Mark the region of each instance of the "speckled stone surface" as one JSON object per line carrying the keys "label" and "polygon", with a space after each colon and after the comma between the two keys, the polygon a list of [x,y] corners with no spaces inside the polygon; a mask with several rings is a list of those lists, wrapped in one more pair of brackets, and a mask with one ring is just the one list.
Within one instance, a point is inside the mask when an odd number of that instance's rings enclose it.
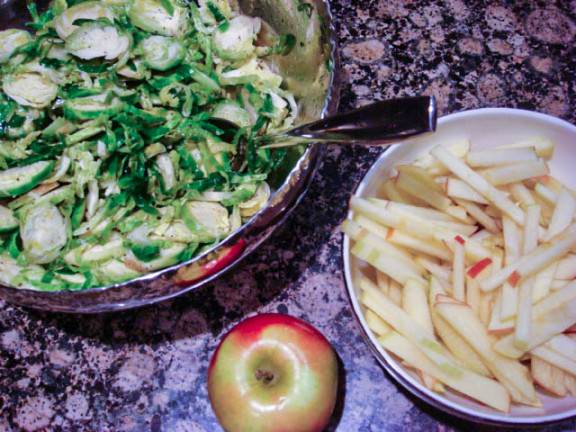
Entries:
{"label": "speckled stone surface", "polygon": [[[489,430],[451,418],[420,403],[398,388],[378,365],[363,342],[347,302],[341,268],[341,238],[336,227],[345,215],[348,195],[380,151],[357,149],[330,149],[305,200],[280,231],[234,273],[214,285],[162,305],[114,315],[86,316],[52,315],[25,310],[0,303],[0,431],[28,430],[155,431],[219,431],[207,399],[206,372],[209,358],[223,332],[244,317],[258,312],[279,311],[302,317],[317,326],[334,343],[343,363],[343,383],[339,405],[330,430],[345,431],[412,431]],[[339,26],[343,58],[343,110],[392,96],[431,93],[437,96],[442,114],[485,106],[520,107],[550,113],[576,123],[576,1],[393,0],[367,1],[335,0],[333,7]],[[548,427],[549,431],[576,430],[576,421]]]}

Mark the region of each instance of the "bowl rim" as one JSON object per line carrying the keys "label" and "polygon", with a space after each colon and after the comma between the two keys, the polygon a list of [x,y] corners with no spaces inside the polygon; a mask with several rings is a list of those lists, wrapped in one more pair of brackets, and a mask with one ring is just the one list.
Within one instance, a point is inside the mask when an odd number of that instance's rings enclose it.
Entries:
{"label": "bowl rim", "polygon": [[[551,424],[576,417],[576,407],[556,414],[531,415],[527,416],[513,416],[505,414],[476,411],[461,404],[450,400],[426,388],[414,377],[410,374],[383,348],[378,344],[374,335],[368,329],[360,304],[354,291],[354,285],[352,279],[352,267],[350,253],[350,239],[342,232],[343,243],[341,248],[346,294],[352,307],[352,313],[360,329],[362,337],[382,368],[412,394],[437,409],[465,420],[483,424],[501,426],[516,426],[525,427]],[[512,108],[478,108],[449,114],[438,119],[438,128],[446,123],[486,114],[511,114],[517,116],[541,120],[571,130],[576,136],[576,126],[565,120],[543,113],[528,110]],[[368,184],[368,180],[384,164],[390,150],[396,148],[399,144],[392,144],[378,157],[355,187],[352,196],[361,196]],[[351,218],[352,212],[349,208],[345,219]]]}

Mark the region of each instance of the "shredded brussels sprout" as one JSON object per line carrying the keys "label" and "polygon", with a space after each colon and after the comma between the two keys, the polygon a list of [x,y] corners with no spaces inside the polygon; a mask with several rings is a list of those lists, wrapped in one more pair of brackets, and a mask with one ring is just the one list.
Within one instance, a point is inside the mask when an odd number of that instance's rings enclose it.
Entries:
{"label": "shredded brussels sprout", "polygon": [[[282,162],[285,152],[259,149],[252,145],[254,136],[293,126],[299,108],[273,63],[274,56],[287,54],[296,41],[292,35],[277,35],[262,20],[242,15],[229,0],[200,0],[190,3],[179,0],[108,0],[102,1],[56,0],[41,14],[32,3],[30,31],[12,29],[0,32],[0,282],[15,286],[48,291],[85,289],[120,282],[187,260],[225,238],[266,205],[271,194],[266,179]],[[223,118],[237,124],[240,131],[219,129],[210,119]],[[241,159],[241,168],[231,162],[237,153]],[[236,149],[241,135],[248,145]]]}
{"label": "shredded brussels sprout", "polygon": [[23,30],[15,29],[9,29],[11,30],[0,31],[0,64],[8,61],[13,55],[18,48],[25,45],[31,41],[31,37],[29,33]]}
{"label": "shredded brussels sprout", "polygon": [[113,25],[108,25],[97,22],[89,22],[82,25],[69,36],[66,39],[65,49],[71,54],[83,60],[90,60],[98,58],[104,58],[107,60],[114,60],[126,53],[130,47],[130,39]]}
{"label": "shredded brussels sprout", "polygon": [[260,29],[260,19],[243,16],[239,16],[230,20],[226,26],[221,26],[217,28],[213,36],[215,54],[224,59],[233,61],[244,60],[252,56],[255,51],[254,41]]}
{"label": "shredded brussels sprout", "polygon": [[151,69],[161,71],[165,71],[175,67],[184,59],[185,53],[184,47],[181,42],[173,38],[162,36],[150,36],[142,41],[140,45],[145,65]]}

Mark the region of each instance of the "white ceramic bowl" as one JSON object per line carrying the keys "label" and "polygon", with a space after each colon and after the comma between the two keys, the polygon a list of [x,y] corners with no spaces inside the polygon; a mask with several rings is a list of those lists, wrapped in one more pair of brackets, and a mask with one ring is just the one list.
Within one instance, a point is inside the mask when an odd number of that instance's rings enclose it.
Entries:
{"label": "white ceramic bowl", "polygon": [[[411,139],[401,144],[392,145],[374,164],[364,178],[355,192],[355,196],[375,196],[378,185],[389,176],[393,167],[400,163],[408,163],[414,161],[416,157],[438,144],[455,141],[462,138],[470,138],[473,148],[488,148],[514,142],[535,136],[547,136],[556,143],[555,153],[550,165],[552,174],[561,181],[571,187],[576,187],[576,126],[554,117],[538,113],[522,110],[499,108],[489,108],[462,112],[446,116],[439,119],[436,133]],[[343,251],[346,283],[354,313],[362,328],[365,339],[382,366],[409,391],[437,408],[466,419],[484,423],[503,425],[529,425],[548,423],[576,416],[576,397],[557,398],[538,392],[544,408],[539,409],[514,405],[508,414],[499,412],[448,390],[443,396],[431,391],[422,385],[416,375],[404,367],[381,347],[368,327],[364,317],[364,308],[358,300],[357,294],[359,289],[352,282],[356,273],[364,265],[350,254],[350,243],[345,235]]]}

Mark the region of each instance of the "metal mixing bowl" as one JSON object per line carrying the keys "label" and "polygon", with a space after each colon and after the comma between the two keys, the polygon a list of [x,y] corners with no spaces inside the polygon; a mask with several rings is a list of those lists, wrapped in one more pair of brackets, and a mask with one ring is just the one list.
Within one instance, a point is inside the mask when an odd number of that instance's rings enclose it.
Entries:
{"label": "metal mixing bowl", "polygon": [[[302,149],[295,149],[280,172],[275,175],[275,191],[267,206],[225,239],[208,251],[190,260],[137,278],[123,283],[80,291],[45,292],[0,285],[0,297],[9,302],[41,310],[76,313],[95,313],[133,308],[165,300],[205,285],[222,275],[254,250],[279,227],[298,203],[307,189],[318,163],[322,148],[314,144]],[[307,0],[315,6],[313,14],[309,17],[299,9],[300,0],[238,0],[237,4],[245,14],[262,18],[280,33],[293,33],[299,41],[292,52],[278,63],[278,67],[285,78],[289,89],[296,95],[300,110],[298,124],[335,113],[338,102],[337,70],[339,65],[332,18],[329,6],[326,0]],[[17,26],[21,27],[29,19],[24,0],[0,0],[0,30]],[[204,272],[207,263],[217,263]],[[47,1],[41,0],[39,6],[45,5]]]}

